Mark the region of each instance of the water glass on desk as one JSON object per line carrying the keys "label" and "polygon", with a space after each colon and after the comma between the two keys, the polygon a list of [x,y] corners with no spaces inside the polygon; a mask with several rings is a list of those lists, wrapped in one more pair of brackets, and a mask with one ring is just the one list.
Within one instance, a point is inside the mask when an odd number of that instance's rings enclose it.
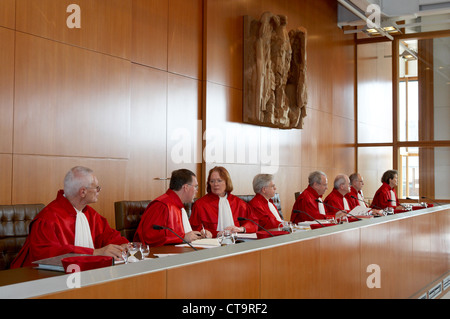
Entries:
{"label": "water glass on desk", "polygon": [[136,262],[142,259],[142,253],[141,251],[142,243],[138,242],[129,242],[127,246],[128,257],[127,258],[128,262]]}
{"label": "water glass on desk", "polygon": [[143,244],[141,244],[141,250],[142,260],[144,260],[147,256],[148,258],[149,252],[150,254],[150,249],[149,245]]}
{"label": "water glass on desk", "polygon": [[236,234],[232,232],[229,230],[224,230],[219,236],[218,234],[218,238],[221,245],[226,245],[235,244],[236,238]]}

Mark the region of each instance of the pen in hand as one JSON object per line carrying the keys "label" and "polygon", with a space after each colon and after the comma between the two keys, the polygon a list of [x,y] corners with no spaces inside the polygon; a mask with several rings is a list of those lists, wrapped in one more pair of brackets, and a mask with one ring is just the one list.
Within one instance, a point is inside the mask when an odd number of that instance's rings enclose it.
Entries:
{"label": "pen in hand", "polygon": [[206,236],[206,232],[202,223],[202,230],[200,231],[202,239],[203,238],[207,237]]}

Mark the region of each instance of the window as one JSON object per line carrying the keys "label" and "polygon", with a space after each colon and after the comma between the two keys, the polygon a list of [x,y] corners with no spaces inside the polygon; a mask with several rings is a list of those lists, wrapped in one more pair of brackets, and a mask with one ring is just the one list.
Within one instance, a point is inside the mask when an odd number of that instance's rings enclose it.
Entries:
{"label": "window", "polygon": [[[392,168],[399,170],[399,183],[397,191],[400,199],[411,198],[419,200],[423,197],[444,202],[450,202],[450,61],[448,57],[450,53],[450,37],[429,33],[422,37],[418,33],[414,39],[410,35],[400,36],[393,41],[379,42],[362,41],[357,46],[357,139],[356,143],[357,157],[357,169],[364,177],[366,198],[371,199],[380,185],[380,178],[384,171]],[[445,34],[450,35],[450,30]]]}

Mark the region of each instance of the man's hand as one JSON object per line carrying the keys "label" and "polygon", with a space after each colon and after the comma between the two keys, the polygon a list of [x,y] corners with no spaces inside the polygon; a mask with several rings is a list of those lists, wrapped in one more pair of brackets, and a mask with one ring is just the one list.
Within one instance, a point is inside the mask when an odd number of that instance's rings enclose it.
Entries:
{"label": "man's hand", "polygon": [[184,238],[185,240],[186,241],[190,243],[191,242],[198,239],[203,238],[203,236],[201,232],[197,231],[193,231],[186,233]]}
{"label": "man's hand", "polygon": [[109,245],[108,245],[98,249],[94,249],[94,251],[93,255],[98,255],[114,257],[115,260],[121,260],[122,258],[122,251],[126,249],[123,246],[111,244]]}

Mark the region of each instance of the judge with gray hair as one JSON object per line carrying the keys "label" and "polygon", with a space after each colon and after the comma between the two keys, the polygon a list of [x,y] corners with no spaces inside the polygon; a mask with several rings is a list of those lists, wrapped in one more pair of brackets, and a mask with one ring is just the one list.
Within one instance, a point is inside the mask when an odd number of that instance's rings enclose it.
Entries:
{"label": "judge with gray hair", "polygon": [[275,196],[276,188],[274,181],[274,176],[270,174],[259,174],[254,177],[253,182],[253,188],[256,195],[253,198],[249,203],[253,210],[253,217],[257,223],[266,229],[278,228],[279,224],[283,221],[279,212],[274,203],[272,199]]}
{"label": "judge with gray hair", "polygon": [[322,201],[322,197],[328,188],[328,180],[326,174],[321,171],[313,171],[308,178],[308,186],[297,198],[295,203],[294,203],[291,215],[291,221],[295,223],[306,221],[311,221],[314,219],[326,219],[326,212]]}
{"label": "judge with gray hair", "polygon": [[29,227],[29,234],[23,247],[11,265],[11,268],[30,266],[34,261],[70,253],[109,256],[117,260],[121,259],[122,252],[129,241],[120,235],[118,231],[110,227],[106,219],[88,205],[97,202],[101,188],[97,178],[91,169],[80,166],[75,166],[67,173],[64,180],[64,190],[58,191],[56,199],[49,204],[34,218]]}
{"label": "judge with gray hair", "polygon": [[350,192],[350,181],[348,176],[344,174],[340,174],[335,177],[334,183],[334,187],[332,191],[326,198],[324,202],[326,206],[327,214],[330,215],[336,215],[336,217],[344,216],[345,212],[349,212],[351,209],[345,195]]}

